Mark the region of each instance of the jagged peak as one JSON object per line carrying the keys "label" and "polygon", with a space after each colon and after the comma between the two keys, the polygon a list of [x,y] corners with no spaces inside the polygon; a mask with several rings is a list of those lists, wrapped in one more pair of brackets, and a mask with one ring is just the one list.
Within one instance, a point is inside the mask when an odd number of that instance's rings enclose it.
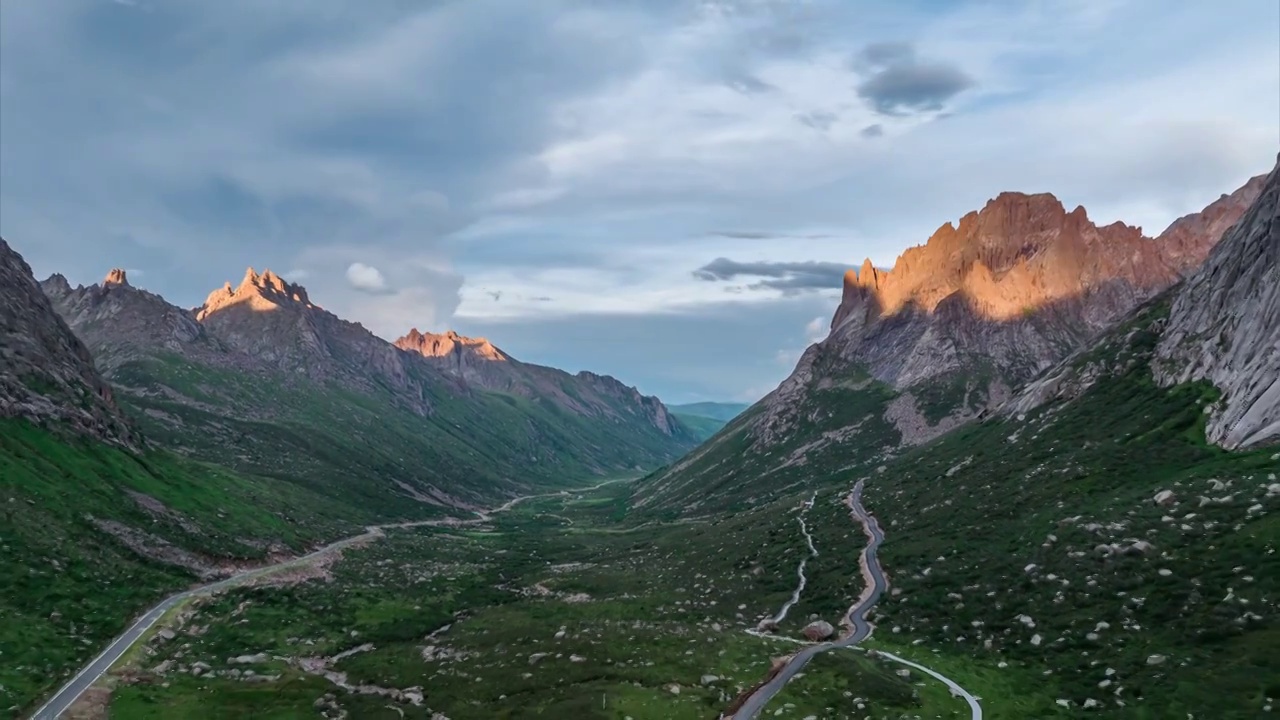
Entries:
{"label": "jagged peak", "polygon": [[442,357],[452,354],[465,352],[491,361],[505,361],[509,358],[484,337],[473,338],[464,336],[451,329],[439,334],[419,331],[415,326],[404,336],[396,340],[393,344],[400,349],[420,354],[426,357]]}
{"label": "jagged peak", "polygon": [[60,296],[72,292],[72,287],[66,277],[60,273],[55,273],[39,283],[42,289],[47,294],[51,294]]}
{"label": "jagged peak", "polygon": [[200,320],[219,310],[232,305],[248,302],[258,310],[287,305],[296,305],[309,308],[313,307],[305,288],[298,284],[288,282],[269,269],[264,270],[260,275],[253,267],[248,267],[239,286],[233,289],[229,281],[224,283],[223,287],[212,292],[201,307],[197,309],[197,316]]}
{"label": "jagged peak", "polygon": [[130,287],[125,269],[120,268],[113,268],[107,274],[102,284],[105,287],[116,285],[121,286]]}

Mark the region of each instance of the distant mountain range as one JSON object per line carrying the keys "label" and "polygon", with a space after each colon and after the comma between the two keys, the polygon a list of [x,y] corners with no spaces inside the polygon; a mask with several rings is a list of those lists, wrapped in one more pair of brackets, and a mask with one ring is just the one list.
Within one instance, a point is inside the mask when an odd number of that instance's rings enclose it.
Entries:
{"label": "distant mountain range", "polygon": [[123,270],[113,270],[101,284],[74,288],[58,274],[39,284],[55,310],[87,348],[134,425],[159,445],[232,468],[288,479],[332,497],[359,498],[363,505],[396,513],[412,512],[413,505],[439,508],[470,507],[525,490],[532,484],[636,471],[672,460],[698,439],[659,402],[610,377],[583,372],[577,375],[516,361],[483,340],[412,332],[393,345],[313,304],[306,289],[271,272],[249,269],[237,287],[226,283],[195,310],[179,308],[155,294],[132,286]]}
{"label": "distant mountain range", "polygon": [[744,403],[698,402],[679,405],[672,405],[668,407],[680,421],[695,432],[702,441],[711,437],[735,417],[750,406]]}

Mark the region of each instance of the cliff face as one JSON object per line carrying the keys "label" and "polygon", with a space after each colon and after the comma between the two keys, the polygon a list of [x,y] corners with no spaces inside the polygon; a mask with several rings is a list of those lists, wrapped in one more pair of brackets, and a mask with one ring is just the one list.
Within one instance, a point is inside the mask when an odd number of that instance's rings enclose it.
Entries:
{"label": "cliff face", "polygon": [[[925,244],[907,249],[887,271],[866,262],[845,274],[842,295],[827,337],[804,352],[792,374],[773,392],[711,440],[642,488],[636,503],[660,505],[703,502],[768,487],[770,478],[786,478],[813,459],[884,457],[932,439],[994,410],[1033,407],[1072,386],[1083,386],[1072,373],[1059,374],[1055,367],[1196,269],[1222,237],[1263,192],[1263,178],[1254,178],[1235,192],[1176,222],[1155,239],[1124,223],[1096,226],[1082,207],[1069,211],[1050,194],[1001,193],[982,208],[938,229]],[[1220,291],[1219,315],[1191,300],[1184,300],[1177,324],[1204,329],[1219,321],[1246,325],[1243,314],[1220,319],[1232,301],[1253,303],[1252,324],[1264,323],[1270,309],[1265,261],[1253,262],[1251,274],[1232,269],[1232,261],[1211,259],[1206,269],[1222,265],[1217,275],[1242,284],[1229,296]],[[1249,429],[1266,425],[1272,415],[1253,407],[1280,390],[1264,372],[1275,364],[1239,344],[1238,365],[1252,367],[1229,395],[1224,423],[1246,418]],[[1236,368],[1205,362],[1196,371],[1207,377],[1230,376]],[[1259,328],[1248,330],[1249,337],[1269,337]]]}
{"label": "cliff face", "polygon": [[1280,442],[1280,161],[1262,185],[1260,196],[1214,249],[1202,267],[1178,290],[1157,351],[1156,377],[1165,384],[1204,379],[1214,384],[1223,395],[1211,411],[1206,431],[1209,440],[1230,449]]}
{"label": "cliff face", "polygon": [[[819,354],[837,365],[855,364],[902,394],[889,411],[906,443],[922,442],[1008,400],[1014,390],[1049,368],[1144,302],[1178,281],[1202,262],[1227,227],[1236,222],[1262,190],[1260,176],[1199,212],[1179,219],[1157,238],[1145,237],[1138,228],[1118,223],[1097,227],[1081,206],[1069,212],[1049,194],[1001,193],[984,207],[938,229],[925,244],[906,250],[890,270],[877,270],[867,260],[860,270],[846,273],[842,300]],[[765,417],[766,424],[779,420],[776,410]],[[924,409],[925,397],[935,405]]]}
{"label": "cliff face", "polygon": [[81,434],[114,443],[135,446],[140,440],[120,412],[111,389],[98,373],[89,351],[59,316],[33,277],[29,265],[4,241],[0,239],[0,417],[19,417],[43,424],[51,424]]}

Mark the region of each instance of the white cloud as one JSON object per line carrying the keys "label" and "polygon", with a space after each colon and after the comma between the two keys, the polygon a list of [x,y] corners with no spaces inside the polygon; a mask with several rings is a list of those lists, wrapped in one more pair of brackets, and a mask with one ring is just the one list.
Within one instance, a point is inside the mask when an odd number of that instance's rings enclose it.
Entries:
{"label": "white cloud", "polygon": [[820,316],[812,319],[805,327],[805,336],[809,343],[815,343],[821,341],[827,336],[829,329],[830,319]]}
{"label": "white cloud", "polygon": [[354,262],[346,269],[346,278],[351,287],[362,292],[376,294],[387,293],[389,288],[383,274],[375,267],[359,262]]}

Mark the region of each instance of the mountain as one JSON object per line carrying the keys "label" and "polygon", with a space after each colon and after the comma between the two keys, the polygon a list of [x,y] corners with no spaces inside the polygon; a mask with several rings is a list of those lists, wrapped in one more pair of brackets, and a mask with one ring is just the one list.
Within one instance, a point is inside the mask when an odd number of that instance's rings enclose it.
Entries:
{"label": "mountain", "polygon": [[[21,257],[0,239],[0,475],[5,490],[0,508],[0,571],[6,579],[5,593],[0,593],[0,657],[0,706],[15,712],[58,683],[122,629],[139,610],[196,579],[215,577],[284,555],[299,554],[325,539],[354,532],[372,517],[365,508],[323,499],[291,485],[244,475],[176,456],[145,440],[125,412],[129,407],[100,375],[88,349],[60,317]],[[121,299],[133,306],[157,308],[154,325],[123,323],[141,336],[177,343],[208,343],[182,313],[159,306],[158,298],[129,290],[123,272],[113,272],[84,302],[101,308]],[[117,361],[123,348],[105,335],[102,344]],[[44,287],[58,290],[67,282],[55,276]]]}
{"label": "mountain", "polygon": [[523,363],[510,357],[483,338],[468,338],[451,331],[441,334],[423,333],[415,328],[394,343],[395,347],[421,357],[431,366],[471,387],[547,402],[572,415],[591,419],[601,427],[634,424],[686,441],[693,437],[674,420],[668,409],[656,398],[643,395],[612,377],[583,372],[573,375],[558,369]]}
{"label": "mountain", "polygon": [[[1262,192],[1261,175],[1197,213],[1178,219],[1156,239],[1120,222],[1098,227],[1081,206],[1069,211],[1051,194],[1001,193],[984,207],[938,229],[925,244],[907,249],[888,272],[866,263],[845,275],[841,301],[834,314],[829,335],[804,353],[791,376],[714,439],[647,484],[638,501],[649,506],[670,507],[741,500],[747,485],[769,493],[803,479],[802,467],[822,453],[857,454],[850,462],[869,462],[927,442],[1010,401],[1021,387],[1086,345],[1100,333],[1195,269],[1209,254],[1223,230],[1233,224]],[[738,456],[752,458],[750,469],[737,463]]]}
{"label": "mountain", "polygon": [[709,439],[730,421],[749,407],[747,404],[736,403],[700,402],[681,405],[670,406],[670,410],[683,423],[697,434],[701,440]]}
{"label": "mountain", "polygon": [[[940,671],[977,696],[989,717],[1254,718],[1273,710],[1280,653],[1280,563],[1277,559],[1280,459],[1280,163],[1263,181],[1250,181],[1252,203],[1210,206],[1231,210],[1211,221],[1193,217],[1174,224],[1179,248],[1104,274],[1104,291],[1086,289],[1031,325],[1016,325],[1030,343],[1059,321],[1073,334],[1093,317],[1103,328],[997,404],[984,400],[985,414],[920,444],[902,446],[883,409],[902,396],[898,378],[934,372],[916,357],[930,337],[959,338],[953,367],[963,367],[976,329],[990,342],[1011,337],[973,320],[983,312],[998,314],[999,303],[970,301],[951,326],[913,309],[906,320],[881,314],[895,296],[892,284],[881,294],[870,276],[855,303],[846,296],[834,335],[811,352],[803,382],[793,377],[772,398],[753,407],[716,438],[671,467],[644,479],[632,498],[641,518],[681,517],[715,526],[733,517],[754,514],[759,535],[785,544],[772,561],[751,568],[762,585],[790,579],[808,543],[807,583],[778,631],[795,638],[811,618],[841,617],[862,587],[853,560],[863,542],[843,502],[856,482],[865,486],[861,499],[885,535],[877,553],[892,590],[880,597],[871,618],[877,632],[862,645],[903,656]],[[751,566],[717,561],[717,548],[696,546],[681,555],[682,562],[715,580]],[[843,322],[869,327],[852,336],[892,342],[918,322],[924,329],[897,345],[902,357],[874,348],[841,346]],[[1188,228],[1216,231],[1232,213],[1237,218],[1196,269],[1185,267],[1207,247]],[[777,409],[770,402],[795,404],[787,432],[762,437]],[[884,706],[869,683],[855,689],[870,709]],[[992,367],[1001,372],[1013,368],[994,346]],[[1094,259],[1076,257],[1071,272],[1094,266]],[[973,251],[965,246],[943,256],[952,259]],[[816,660],[806,672],[827,672]],[[1125,253],[1143,250],[1136,238]]]}
{"label": "mountain", "polygon": [[1206,433],[1211,441],[1228,448],[1242,448],[1280,441],[1280,159],[1260,197],[1209,256],[1208,260],[1183,286],[1176,297],[1158,349],[1157,380],[1166,386],[1206,379],[1223,394],[1212,407]]}
{"label": "mountain", "polygon": [[104,441],[133,447],[140,441],[116,405],[112,389],[101,377],[88,350],[57,314],[32,276],[29,265],[0,238],[0,361],[0,418],[22,418],[42,424],[50,424]]}
{"label": "mountain", "polygon": [[422,333],[405,337],[398,347],[314,304],[305,289],[271,272],[248,270],[237,287],[226,283],[195,310],[180,309],[154,294],[132,286],[122,271],[114,271],[99,285],[73,288],[58,275],[42,283],[55,308],[95,354],[121,402],[149,436],[192,457],[284,480],[328,497],[399,516],[477,506],[519,492],[539,482],[558,484],[581,478],[629,472],[669,461],[692,445],[695,439],[660,403],[611,378],[584,373],[577,376],[516,362],[486,345],[443,351],[446,343],[462,344],[439,335],[435,347]]}
{"label": "mountain", "polygon": [[727,423],[746,410],[750,406],[745,403],[702,402],[668,406],[672,412],[682,415],[689,415],[708,418],[721,421]]}

